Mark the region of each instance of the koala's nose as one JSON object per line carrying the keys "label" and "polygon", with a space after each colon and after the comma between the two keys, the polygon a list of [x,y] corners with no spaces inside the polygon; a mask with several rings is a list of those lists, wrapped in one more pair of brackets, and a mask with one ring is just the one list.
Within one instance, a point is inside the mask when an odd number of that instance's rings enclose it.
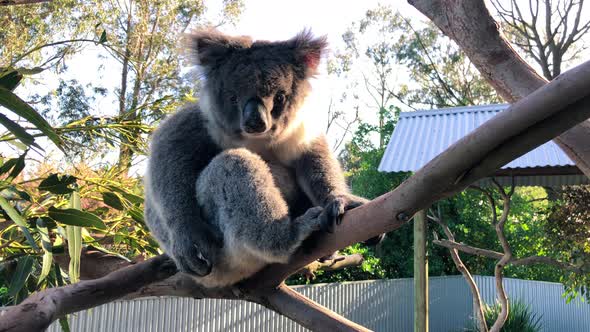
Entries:
{"label": "koala's nose", "polygon": [[243,112],[242,122],[242,126],[244,131],[250,134],[255,134],[264,133],[269,126],[269,117],[268,112],[261,100],[257,98],[253,98],[248,101],[244,107]]}

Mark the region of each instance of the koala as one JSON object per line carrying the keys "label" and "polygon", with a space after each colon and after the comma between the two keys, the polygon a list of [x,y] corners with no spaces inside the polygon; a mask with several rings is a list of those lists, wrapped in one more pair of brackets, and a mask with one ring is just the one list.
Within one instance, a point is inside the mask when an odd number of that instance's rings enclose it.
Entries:
{"label": "koala", "polygon": [[285,263],[310,235],[317,231],[332,232],[346,210],[362,205],[366,200],[351,194],[346,184],[340,165],[331,152],[324,136],[311,133],[302,116],[306,96],[310,93],[310,80],[316,73],[318,65],[327,45],[325,38],[316,38],[307,30],[286,41],[253,41],[249,36],[231,37],[214,30],[202,30],[189,35],[191,51],[201,71],[202,83],[198,103],[185,107],[163,121],[153,134],[145,179],[145,214],[147,225],[164,250],[175,262],[181,272],[191,274],[201,285],[211,288],[229,286],[253,275],[269,263]]}

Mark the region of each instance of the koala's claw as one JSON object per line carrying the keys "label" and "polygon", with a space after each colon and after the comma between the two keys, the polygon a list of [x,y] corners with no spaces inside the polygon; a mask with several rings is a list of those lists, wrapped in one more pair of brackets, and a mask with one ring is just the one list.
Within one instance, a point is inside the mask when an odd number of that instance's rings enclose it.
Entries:
{"label": "koala's claw", "polygon": [[337,195],[326,205],[325,210],[324,220],[322,220],[322,230],[332,234],[336,225],[340,225],[345,212],[351,209],[355,208],[364,204],[366,202],[361,199],[357,199],[355,196]]}

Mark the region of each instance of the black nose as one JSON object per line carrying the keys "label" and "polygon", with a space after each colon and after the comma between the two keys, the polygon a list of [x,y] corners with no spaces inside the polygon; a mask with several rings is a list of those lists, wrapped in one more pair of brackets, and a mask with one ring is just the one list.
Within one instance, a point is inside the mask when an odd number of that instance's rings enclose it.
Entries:
{"label": "black nose", "polygon": [[242,124],[243,129],[248,133],[254,134],[257,133],[262,133],[266,131],[268,127],[268,113],[266,108],[263,104],[262,101],[257,98],[253,98],[248,101],[244,107],[243,111]]}

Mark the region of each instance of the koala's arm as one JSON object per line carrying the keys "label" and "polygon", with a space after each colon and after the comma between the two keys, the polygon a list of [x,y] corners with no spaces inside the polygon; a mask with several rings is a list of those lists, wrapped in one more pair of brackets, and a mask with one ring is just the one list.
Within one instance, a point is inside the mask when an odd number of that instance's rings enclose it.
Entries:
{"label": "koala's arm", "polygon": [[152,136],[146,180],[146,221],[153,235],[159,239],[165,250],[175,261],[182,271],[202,275],[209,273],[217,248],[221,246],[219,232],[203,219],[196,199],[196,182],[199,175],[218,151],[215,144],[209,138],[204,127],[204,123],[196,109],[184,109],[164,121]]}
{"label": "koala's arm", "polygon": [[345,181],[344,174],[339,163],[331,151],[324,136],[320,136],[313,141],[309,146],[294,162],[295,170],[297,181],[313,204],[317,206],[324,206],[329,203],[337,197],[345,196],[362,204],[367,201],[360,197],[352,195]]}
{"label": "koala's arm", "polygon": [[[295,170],[297,181],[313,204],[317,206],[323,206],[327,213],[325,215],[331,218],[335,218],[338,224],[345,211],[359,206],[367,202],[367,199],[351,194],[349,189],[346,184],[344,174],[339,163],[331,151],[325,138],[322,136],[313,141],[305,151],[295,162]],[[383,239],[384,233],[378,236],[364,242],[368,245],[376,245]],[[325,229],[329,232],[333,231],[330,229]]]}

